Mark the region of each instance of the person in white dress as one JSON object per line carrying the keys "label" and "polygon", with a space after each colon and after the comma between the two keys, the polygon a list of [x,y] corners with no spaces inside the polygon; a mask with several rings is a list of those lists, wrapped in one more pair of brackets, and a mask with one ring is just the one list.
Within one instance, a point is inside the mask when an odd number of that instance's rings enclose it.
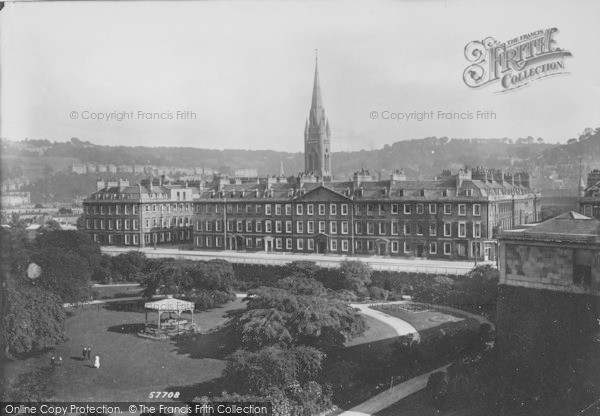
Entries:
{"label": "person in white dress", "polygon": [[98,355],[95,356],[94,367],[98,369],[100,366],[100,360]]}

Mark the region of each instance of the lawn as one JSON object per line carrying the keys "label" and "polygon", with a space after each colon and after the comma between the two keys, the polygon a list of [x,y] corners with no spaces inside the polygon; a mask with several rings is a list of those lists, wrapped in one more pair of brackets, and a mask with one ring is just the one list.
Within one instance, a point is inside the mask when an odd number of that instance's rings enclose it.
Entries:
{"label": "lawn", "polygon": [[445,328],[451,327],[453,323],[465,321],[471,329],[478,330],[479,324],[477,321],[457,311],[445,309],[432,309],[423,304],[413,303],[392,303],[388,304],[379,304],[370,306],[370,308],[400,319],[408,323],[417,330],[423,340],[423,335],[433,332],[428,330],[441,326]]}
{"label": "lawn", "polygon": [[118,286],[101,286],[93,287],[91,291],[97,293],[97,299],[104,299],[118,297],[130,297],[141,296],[143,289],[139,285],[135,286],[125,285]]}
{"label": "lawn", "polygon": [[[5,369],[8,379],[12,381],[20,374],[44,367],[49,367],[51,355],[63,357],[63,365],[52,372],[50,383],[54,391],[54,401],[80,400],[98,401],[103,400],[120,401],[147,399],[151,391],[176,391],[177,386],[192,386],[198,383],[206,383],[220,377],[225,364],[224,358],[237,345],[231,335],[221,331],[209,332],[225,322],[229,313],[245,307],[238,298],[223,307],[194,314],[194,321],[200,324],[203,333],[190,338],[176,341],[164,341],[150,340],[138,337],[136,333],[144,324],[144,309],[135,302],[124,302],[96,305],[88,305],[84,308],[70,309],[66,325],[68,340],[55,348],[40,355],[23,359],[16,359],[8,363]],[[82,349],[85,345],[92,348],[92,356],[100,355],[100,369],[93,368],[92,361],[82,360]],[[195,393],[188,391],[188,395]]]}

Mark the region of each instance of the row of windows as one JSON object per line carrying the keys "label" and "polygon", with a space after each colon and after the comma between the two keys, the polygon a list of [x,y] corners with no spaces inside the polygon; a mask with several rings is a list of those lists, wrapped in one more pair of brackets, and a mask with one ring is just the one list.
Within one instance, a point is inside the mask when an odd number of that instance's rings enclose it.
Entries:
{"label": "row of windows", "polygon": [[[138,215],[138,204],[117,204],[115,205],[84,205],[84,212],[89,215],[93,214],[108,215]],[[146,204],[142,205],[142,210],[146,212],[190,212],[192,208],[190,203],[175,203],[171,204]]]}
{"label": "row of windows", "polygon": [[[401,210],[405,214],[424,214],[426,210],[430,214],[437,214],[438,210],[438,204],[385,204],[358,204],[354,206],[355,215],[374,215],[376,211],[380,215],[387,215],[388,211],[394,214],[399,214]],[[226,204],[226,208],[227,213],[243,213],[250,214],[252,213],[261,214],[264,209],[264,215],[281,215],[292,216],[292,204]],[[320,215],[345,215],[349,215],[349,204],[329,204],[296,204],[296,215],[314,215],[316,211]],[[456,204],[456,209],[459,216],[466,216],[468,211],[475,216],[481,216],[481,204],[471,204],[469,210],[466,204]],[[223,209],[223,204],[196,204],[196,213],[204,213],[208,214],[217,213],[222,213]],[[444,215],[452,215],[453,211],[453,204],[443,204],[441,207],[443,211]]]}
{"label": "row of windows", "polygon": [[[182,240],[191,239],[191,232],[189,231],[180,231],[177,235],[173,232],[173,236],[170,232],[154,233],[148,233],[144,234],[144,241],[146,244],[157,243],[170,242],[174,240],[178,237]],[[139,245],[139,234],[126,234],[118,236],[122,238],[121,242],[125,245]],[[115,244],[115,239],[116,235],[112,234],[108,234],[105,241],[109,244]],[[93,234],[92,237],[95,242],[99,242],[100,238],[99,234]]]}
{"label": "row of windows", "polygon": [[[269,249],[284,250],[295,250],[300,251],[304,250],[311,251],[315,251],[315,239],[310,239],[275,238],[273,241],[274,247],[268,247]],[[220,236],[196,236],[195,243],[196,247],[217,248],[224,248],[226,239]],[[403,253],[413,253],[416,249],[415,244],[405,241],[391,241],[389,247],[391,253],[399,253],[401,249]],[[348,252],[350,249],[350,240],[344,239],[340,240],[336,239],[330,239],[328,249],[331,251],[337,251]],[[243,240],[245,245],[244,249],[265,249],[265,240],[261,238],[247,237]],[[355,242],[355,251],[372,251],[376,250],[376,246],[375,241],[370,240],[365,242],[359,240]],[[440,242],[442,249],[442,254],[447,255],[452,255],[452,242]],[[438,254],[438,242],[430,242],[427,248],[429,254]],[[457,251],[459,255],[467,256],[467,251],[466,244],[457,244]]]}
{"label": "row of windows", "polygon": [[[133,220],[127,219],[115,219],[117,220],[110,219],[106,220],[102,219],[86,219],[85,227],[89,230],[93,229],[106,230],[139,230],[139,223],[137,219]],[[144,224],[145,228],[158,228],[156,227],[165,228],[169,228],[189,226],[192,224],[192,217],[167,217],[165,218],[161,218],[145,219]]]}
{"label": "row of windows", "polygon": [[[323,234],[349,234],[349,221],[329,221],[329,228],[326,221],[296,221],[295,233],[302,234],[302,233],[315,234],[316,230]],[[399,235],[400,222],[395,221],[390,223],[385,221],[375,222],[371,221],[363,223],[354,221],[355,234],[360,235],[364,234],[373,235],[377,229],[377,235]],[[443,237],[453,237],[453,232],[459,237],[467,237],[467,230],[471,229],[470,236],[477,238],[481,238],[482,227],[481,222],[472,222],[461,221],[457,222],[443,222]],[[263,222],[259,220],[229,220],[227,224],[227,232],[252,232],[263,233]],[[438,224],[434,222],[429,224],[413,223],[404,223],[402,229],[404,235],[422,235],[437,236],[438,230]],[[264,220],[264,233],[293,233],[293,221],[278,221]],[[223,221],[196,221],[196,231],[217,232],[223,232]]]}

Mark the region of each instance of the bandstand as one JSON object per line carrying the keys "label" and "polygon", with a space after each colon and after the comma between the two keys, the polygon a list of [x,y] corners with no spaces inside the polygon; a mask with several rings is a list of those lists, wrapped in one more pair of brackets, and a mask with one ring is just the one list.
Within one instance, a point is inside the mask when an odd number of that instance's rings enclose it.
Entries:
{"label": "bandstand", "polygon": [[[142,336],[157,338],[169,338],[172,336],[194,332],[196,328],[193,321],[194,303],[174,298],[170,295],[163,299],[145,303],[145,325],[144,332],[139,334]],[[157,314],[156,325],[148,322],[148,313],[156,310]],[[191,322],[181,317],[183,312],[190,312],[191,316]],[[165,313],[168,314],[168,318],[160,320]],[[175,318],[171,317],[174,313]]]}

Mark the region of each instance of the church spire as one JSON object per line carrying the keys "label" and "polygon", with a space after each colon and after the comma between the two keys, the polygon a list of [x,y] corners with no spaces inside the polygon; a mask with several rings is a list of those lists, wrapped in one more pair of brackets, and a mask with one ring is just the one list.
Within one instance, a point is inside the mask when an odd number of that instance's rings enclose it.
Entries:
{"label": "church spire", "polygon": [[315,72],[313,88],[312,103],[311,108],[319,107],[323,107],[321,94],[321,90],[319,77],[318,62],[318,53],[315,49],[316,56],[315,57]]}

